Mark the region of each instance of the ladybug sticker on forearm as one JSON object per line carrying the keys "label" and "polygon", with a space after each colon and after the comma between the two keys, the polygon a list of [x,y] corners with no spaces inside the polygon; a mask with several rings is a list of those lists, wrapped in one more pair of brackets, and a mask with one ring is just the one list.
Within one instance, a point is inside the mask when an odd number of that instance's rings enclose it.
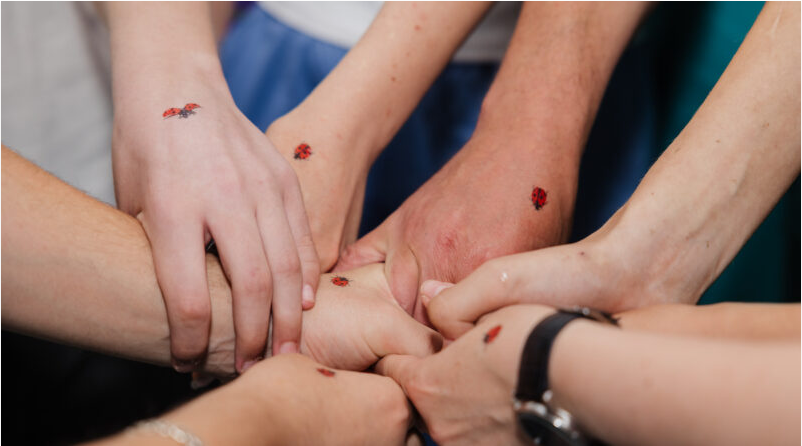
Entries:
{"label": "ladybug sticker on forearm", "polygon": [[547,203],[547,192],[539,187],[534,187],[531,194],[531,200],[536,210],[542,209]]}
{"label": "ladybug sticker on forearm", "polygon": [[202,107],[195,103],[188,103],[182,108],[170,108],[163,112],[163,118],[167,118],[175,116],[179,116],[179,118],[187,118],[191,115],[196,114],[194,110]]}

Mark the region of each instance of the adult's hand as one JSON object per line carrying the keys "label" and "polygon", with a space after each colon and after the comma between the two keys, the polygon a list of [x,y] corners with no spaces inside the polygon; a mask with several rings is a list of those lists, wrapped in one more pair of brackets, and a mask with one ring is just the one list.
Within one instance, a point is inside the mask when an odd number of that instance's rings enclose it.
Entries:
{"label": "adult's hand", "polygon": [[569,236],[581,154],[608,80],[615,64],[646,8],[645,4],[632,3],[601,6],[590,3],[546,3],[530,2],[523,6],[516,29],[499,72],[484,101],[476,129],[471,139],[447,165],[423,186],[377,229],[345,250],[336,269],[347,269],[367,263],[385,261],[394,295],[405,309],[422,322],[427,319],[420,302],[418,288],[424,280],[458,281],[488,259],[565,242]]}
{"label": "adult's hand", "polygon": [[442,345],[442,337],[436,332],[415,320],[402,309],[391,294],[381,264],[376,264],[343,273],[339,276],[329,274],[321,276],[318,299],[314,308],[303,313],[304,329],[301,346],[301,352],[328,366],[350,370],[365,370],[381,358],[389,354],[403,354],[424,357],[439,351]]}
{"label": "adult's hand", "polygon": [[[503,141],[492,141],[478,137],[473,139],[440,171],[417,191],[380,226],[345,250],[335,270],[347,269],[369,262],[384,261],[393,294],[405,310],[421,321],[426,322],[425,310],[418,298],[419,285],[425,280],[458,281],[487,260],[504,255],[548,246],[565,240],[568,235],[576,185],[576,172],[558,176],[533,174],[531,167],[488,158],[488,149],[503,145]],[[539,210],[531,200],[534,187],[539,187],[549,195]],[[497,158],[506,159],[503,153]]]}
{"label": "adult's hand", "polygon": [[[294,168],[300,181],[313,236],[320,257],[322,270],[327,272],[335,265],[343,248],[356,240],[361,215],[368,172],[373,161],[393,137],[464,39],[490,6],[490,2],[453,3],[443,2],[415,3],[403,2],[387,2],[363,37],[300,105],[270,125],[266,134]],[[449,27],[439,26],[447,20]]]}
{"label": "adult's hand", "polygon": [[[380,361],[376,367],[378,373],[391,377],[400,384],[422,417],[432,438],[440,445],[475,444],[526,444],[517,438],[515,420],[510,400],[517,382],[521,351],[527,336],[535,325],[554,310],[543,306],[528,305],[508,307],[488,315],[472,330],[437,354],[423,359],[410,356],[390,355]],[[495,336],[487,334],[495,327]]]}
{"label": "adult's hand", "polygon": [[[213,238],[233,291],[233,314],[236,333],[236,368],[241,371],[263,357],[271,312],[274,320],[273,352],[297,352],[301,331],[302,294],[306,306],[312,305],[319,272],[318,261],[309,229],[299,185],[292,169],[267,140],[236,108],[226,86],[215,50],[206,4],[138,4],[108,5],[107,10],[112,40],[115,118],[113,140],[114,177],[118,204],[123,211],[139,216],[152,245],[155,267],[169,317],[174,367],[182,372],[196,368],[207,348],[211,313],[205,271],[203,246]],[[187,103],[198,104],[199,108],[185,107]]]}
{"label": "adult's hand", "polygon": [[[396,445],[404,444],[411,419],[411,410],[402,390],[392,379],[374,374],[333,370],[301,355],[293,354],[268,359],[250,369],[240,379],[208,393],[161,418],[190,432],[206,444],[243,445],[355,445],[369,444]],[[160,435],[144,430],[134,430],[106,440],[98,444],[117,445],[149,444]]]}
{"label": "adult's hand", "polygon": [[[427,311],[435,326],[447,337],[453,338],[463,333],[483,314],[512,303],[545,303],[557,306],[582,304],[614,312],[660,303],[694,303],[721,273],[799,174],[799,5],[767,3],[732,62],[691,121],[654,164],[626,204],[598,231],[579,243],[509,257],[489,262],[455,287],[430,300]],[[431,282],[423,293],[433,297],[444,285]]]}

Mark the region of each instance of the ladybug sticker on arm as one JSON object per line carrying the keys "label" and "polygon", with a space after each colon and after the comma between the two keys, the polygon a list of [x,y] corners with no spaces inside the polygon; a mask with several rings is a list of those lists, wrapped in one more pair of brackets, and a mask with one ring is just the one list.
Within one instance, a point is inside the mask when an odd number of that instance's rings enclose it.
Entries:
{"label": "ladybug sticker on arm", "polygon": [[182,109],[176,108],[170,108],[166,110],[163,114],[163,118],[168,118],[176,115],[180,118],[187,118],[191,115],[196,114],[194,110],[202,107],[195,103],[188,103]]}
{"label": "ladybug sticker on arm", "polygon": [[490,343],[497,337],[501,330],[501,325],[496,325],[488,331],[485,335],[483,339],[484,344],[488,344]]}
{"label": "ladybug sticker on arm", "polygon": [[547,203],[547,192],[539,187],[534,187],[531,196],[531,200],[536,210],[542,209]]}
{"label": "ladybug sticker on arm", "polygon": [[295,148],[294,155],[294,159],[306,160],[310,157],[312,153],[311,148],[308,144],[302,143]]}

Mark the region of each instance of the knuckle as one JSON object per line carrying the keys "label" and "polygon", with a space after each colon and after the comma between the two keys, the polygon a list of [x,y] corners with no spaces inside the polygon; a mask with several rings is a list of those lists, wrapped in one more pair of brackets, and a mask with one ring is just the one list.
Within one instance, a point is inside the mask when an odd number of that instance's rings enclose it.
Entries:
{"label": "knuckle", "polygon": [[301,266],[300,258],[296,255],[291,255],[289,256],[282,256],[281,261],[271,265],[272,270],[274,275],[287,276],[291,276],[295,275],[300,274]]}
{"label": "knuckle", "polygon": [[257,296],[263,296],[267,294],[271,291],[271,280],[268,274],[260,269],[256,268],[234,283],[234,294],[237,295],[252,297]]}

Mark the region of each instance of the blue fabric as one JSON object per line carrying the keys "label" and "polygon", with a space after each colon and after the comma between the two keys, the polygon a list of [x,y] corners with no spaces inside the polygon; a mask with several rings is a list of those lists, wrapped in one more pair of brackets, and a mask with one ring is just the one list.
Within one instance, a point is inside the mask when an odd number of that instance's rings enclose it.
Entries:
{"label": "blue fabric", "polygon": [[[452,63],[444,70],[405,124],[377,160],[370,173],[360,234],[365,233],[379,224],[465,144],[471,135],[479,114],[480,106],[497,70],[497,64]],[[346,49],[316,40],[282,24],[259,7],[253,7],[243,12],[221,45],[221,58],[224,71],[235,101],[244,114],[263,130],[274,120],[289,111],[304,99],[346,53]],[[648,167],[649,144],[653,138],[646,84],[638,75],[639,59],[637,52],[629,51],[624,57],[611,83],[611,92],[603,101],[597,123],[592,132],[581,174],[574,238],[580,238],[598,228],[627,199]]]}

